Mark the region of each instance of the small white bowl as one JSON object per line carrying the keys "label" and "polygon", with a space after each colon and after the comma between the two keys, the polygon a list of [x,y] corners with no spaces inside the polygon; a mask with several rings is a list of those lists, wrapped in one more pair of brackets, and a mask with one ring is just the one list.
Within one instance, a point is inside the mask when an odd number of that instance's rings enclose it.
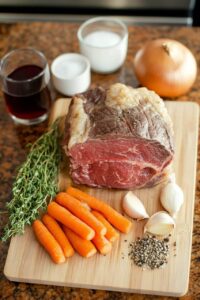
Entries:
{"label": "small white bowl", "polygon": [[61,55],[54,59],[51,66],[51,70],[53,83],[55,88],[61,93],[67,96],[71,96],[75,94],[85,92],[89,88],[91,80],[90,64],[87,58],[82,55],[75,53],[67,53]]}

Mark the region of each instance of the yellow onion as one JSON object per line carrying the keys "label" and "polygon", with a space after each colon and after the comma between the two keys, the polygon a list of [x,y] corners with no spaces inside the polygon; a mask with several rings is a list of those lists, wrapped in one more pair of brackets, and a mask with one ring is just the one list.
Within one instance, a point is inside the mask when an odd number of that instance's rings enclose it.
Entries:
{"label": "yellow onion", "polygon": [[146,87],[151,90],[153,90],[162,97],[167,97],[171,98],[180,96],[188,92],[192,86],[196,78],[197,72],[197,64],[195,59],[193,55],[189,49],[179,42],[174,40],[168,39],[158,39],[147,43],[146,45],[137,52],[134,58],[134,69],[136,76],[142,85]]}

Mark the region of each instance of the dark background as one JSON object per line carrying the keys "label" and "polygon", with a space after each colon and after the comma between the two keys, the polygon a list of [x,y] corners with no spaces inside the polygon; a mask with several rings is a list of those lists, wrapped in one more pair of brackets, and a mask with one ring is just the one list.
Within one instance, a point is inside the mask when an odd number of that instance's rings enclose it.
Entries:
{"label": "dark background", "polygon": [[193,20],[194,18],[193,26],[200,26],[200,0],[196,0],[196,3],[195,8],[193,14]]}
{"label": "dark background", "polygon": [[[97,0],[91,1],[90,7],[85,7],[85,3],[84,0],[76,3],[76,0],[67,6],[67,2],[52,1],[46,2],[41,1],[39,4],[35,5],[34,0],[25,0],[21,2],[14,1],[8,0],[0,0],[0,14],[14,13],[15,14],[23,14],[27,16],[30,14],[34,17],[33,18],[37,16],[37,14],[52,15],[57,15],[57,21],[59,21],[59,15],[64,15],[69,16],[77,15],[91,17],[89,16],[108,15],[125,16],[134,17],[143,16],[145,21],[145,17],[149,16],[162,17],[174,17],[174,19],[177,17],[193,17],[193,26],[200,26],[200,0],[189,0],[192,1],[196,1],[194,10],[190,10],[189,8],[181,9],[177,9],[173,8],[169,9],[154,9],[148,6],[148,1],[141,1],[141,3],[145,3],[146,7],[137,8],[131,9],[126,6],[126,0],[124,0],[122,7],[124,7],[123,9],[113,5],[113,8],[97,8],[99,2],[100,4],[102,0]],[[163,1],[168,1],[166,0],[160,0],[160,4]],[[174,0],[175,4],[177,0]]]}

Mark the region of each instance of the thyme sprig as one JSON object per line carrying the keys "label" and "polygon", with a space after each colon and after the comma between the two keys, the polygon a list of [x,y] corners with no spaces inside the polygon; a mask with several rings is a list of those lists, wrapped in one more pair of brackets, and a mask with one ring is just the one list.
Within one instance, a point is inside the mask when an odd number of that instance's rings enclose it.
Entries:
{"label": "thyme sprig", "polygon": [[40,210],[45,210],[47,206],[47,202],[52,200],[52,199],[58,191],[58,176],[60,157],[59,136],[58,121],[55,121],[47,133],[45,133],[31,146],[30,151],[25,162],[21,166],[19,170],[12,189],[13,195],[12,200],[7,205],[9,216],[8,224],[5,226],[4,233],[2,240],[5,241],[10,237],[17,234],[23,234],[24,232],[25,225],[31,225],[34,220],[38,217]]}

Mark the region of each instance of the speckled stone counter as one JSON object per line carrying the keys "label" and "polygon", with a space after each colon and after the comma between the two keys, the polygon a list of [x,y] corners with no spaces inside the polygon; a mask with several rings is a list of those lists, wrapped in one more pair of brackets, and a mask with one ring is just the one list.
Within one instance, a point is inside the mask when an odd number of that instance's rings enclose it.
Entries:
{"label": "speckled stone counter", "polygon": [[[10,50],[21,47],[33,47],[42,51],[46,56],[50,62],[58,55],[64,52],[78,52],[78,44],[76,36],[78,24],[56,23],[30,23],[28,24],[0,25],[0,55],[1,57]],[[10,118],[6,112],[5,105],[2,96],[0,92],[0,236],[7,219],[5,203],[11,198],[12,183],[15,177],[17,166],[25,159],[26,151],[25,145],[29,142],[33,142],[46,128],[47,122],[41,124],[36,126],[28,127],[14,125]],[[3,270],[8,249],[9,242],[4,243],[0,243],[0,299],[44,300],[49,299],[71,299],[76,300],[81,299],[86,300],[91,299],[100,300],[107,299],[119,300],[175,299],[168,297],[150,296],[121,293],[117,292],[99,291],[92,290],[71,288],[9,282],[3,274]],[[127,59],[123,67],[117,72],[111,75],[102,75],[92,74],[92,86],[99,85],[106,86],[114,82],[122,82],[135,87],[139,84],[135,78],[132,66],[132,59],[138,48],[142,46],[146,41],[157,38],[166,37],[178,40],[183,43],[191,49],[195,56],[199,66],[200,62],[200,28],[170,27],[129,27],[129,47]],[[196,300],[200,299],[200,172],[199,155],[198,157],[196,200],[195,209],[192,253],[190,274],[189,289],[188,293],[179,299]],[[192,101],[200,103],[200,72],[198,72],[198,77],[195,84],[190,92],[186,95],[177,99],[178,101],[183,100]]]}

